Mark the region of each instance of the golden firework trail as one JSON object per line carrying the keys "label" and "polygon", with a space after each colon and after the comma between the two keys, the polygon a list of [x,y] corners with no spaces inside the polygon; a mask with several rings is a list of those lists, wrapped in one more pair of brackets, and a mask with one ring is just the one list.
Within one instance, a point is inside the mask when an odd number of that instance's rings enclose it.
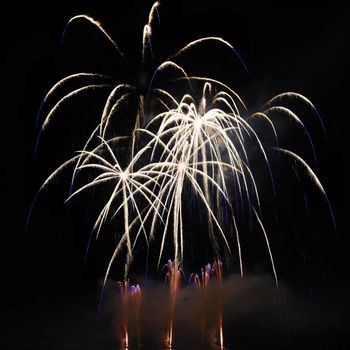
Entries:
{"label": "golden firework trail", "polygon": [[[291,91],[273,97],[259,112],[249,115],[241,97],[227,85],[211,77],[191,76],[175,60],[195,47],[212,41],[229,48],[243,62],[231,44],[220,37],[207,37],[192,41],[147,74],[146,84],[119,81],[104,75],[88,73],[79,73],[68,76],[55,84],[45,97],[38,116],[41,125],[37,142],[41,134],[46,131],[57,112],[67,101],[87,91],[99,89],[109,89],[109,93],[98,123],[79,154],[69,159],[51,174],[40,189],[44,189],[53,179],[70,165],[74,165],[71,188],[81,172],[90,172],[94,177],[70,193],[68,200],[86,190],[108,184],[112,189],[94,224],[94,230],[97,239],[105,222],[116,216],[122,216],[122,223],[117,228],[119,238],[105,274],[105,283],[116,258],[121,251],[126,250],[125,279],[129,271],[135,248],[142,237],[147,246],[158,237],[160,241],[158,267],[161,263],[167,240],[171,237],[175,264],[182,264],[184,259],[184,245],[186,233],[184,206],[189,197],[194,196],[206,218],[209,236],[216,258],[227,252],[232,255],[237,250],[240,274],[244,275],[244,253],[242,249],[238,213],[247,204],[250,215],[262,231],[268,252],[274,277],[278,285],[277,273],[271,246],[261,217],[260,195],[247,145],[252,145],[266,166],[271,185],[274,191],[274,179],[269,159],[269,152],[276,152],[301,164],[327,202],[334,222],[332,210],[325,191],[313,170],[299,155],[278,146],[279,133],[276,118],[286,118],[298,126],[306,136],[315,160],[316,155],[311,136],[301,118],[284,103],[287,99],[302,103],[309,107],[324,127],[315,106],[305,97]],[[108,138],[113,131],[112,119],[121,115],[121,107],[136,96],[138,104],[132,133],[120,137]],[[158,14],[159,3],[153,5],[143,32],[140,76],[135,80],[140,81],[151,56],[153,24]],[[179,74],[171,83],[187,82],[188,89],[179,97],[162,87],[161,72],[170,69]],[[253,122],[257,118],[262,119],[272,129],[276,142],[273,148],[262,140]],[[68,23],[64,35],[73,21],[86,20],[97,28],[113,45],[121,56],[126,57],[100,23],[87,15],[74,16]],[[54,103],[56,92],[72,81],[88,82],[72,91]],[[119,158],[118,143],[126,140],[130,145],[126,163]],[[151,102],[158,104],[159,112],[152,115]],[[229,221],[232,230],[225,229],[225,220]],[[223,209],[229,213],[228,219],[223,214]],[[192,88],[194,81],[200,90]]]}

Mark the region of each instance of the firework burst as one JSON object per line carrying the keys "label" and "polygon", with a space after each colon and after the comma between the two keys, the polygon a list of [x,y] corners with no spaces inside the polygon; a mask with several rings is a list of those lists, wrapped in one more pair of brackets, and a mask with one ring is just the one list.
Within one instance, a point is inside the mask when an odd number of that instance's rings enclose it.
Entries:
{"label": "firework burst", "polygon": [[[69,165],[74,165],[69,199],[88,189],[109,184],[112,189],[94,224],[94,231],[98,238],[106,220],[121,215],[122,223],[117,229],[119,237],[105,274],[105,283],[116,258],[121,251],[126,250],[125,279],[128,274],[136,247],[142,238],[148,247],[154,239],[159,239],[158,266],[160,266],[167,240],[171,237],[175,264],[184,262],[185,235],[190,233],[190,227],[186,227],[184,208],[188,200],[197,202],[205,218],[208,234],[216,257],[237,252],[241,276],[244,276],[244,254],[241,244],[239,217],[249,214],[250,219],[258,224],[263,234],[276,284],[278,280],[273,256],[268,237],[261,215],[260,194],[249,149],[254,147],[255,153],[264,163],[273,193],[275,181],[269,159],[269,154],[276,152],[302,166],[320,191],[328,204],[334,221],[327,195],[313,170],[299,155],[279,147],[279,135],[275,117],[288,118],[302,130],[306,137],[315,160],[316,155],[311,136],[300,117],[283,103],[288,99],[299,101],[309,107],[324,126],[313,104],[302,95],[291,92],[280,94],[268,101],[261,111],[250,115],[240,96],[228,86],[215,79],[190,75],[176,62],[177,58],[199,45],[214,41],[231,49],[242,60],[231,44],[222,38],[214,37],[201,38],[190,43],[157,66],[150,64],[154,55],[152,47],[152,36],[154,24],[159,16],[158,9],[160,5],[157,1],[150,11],[148,23],[144,26],[139,74],[128,82],[117,82],[112,78],[101,74],[83,73],[74,74],[61,80],[48,92],[39,111],[38,120],[42,118],[45,109],[60,88],[72,81],[89,81],[88,85],[81,86],[56,102],[46,115],[41,125],[37,142],[63,104],[87,90],[105,89],[110,90],[98,123],[80,152],[59,167],[45,182],[40,190],[44,188]],[[131,132],[123,136],[112,137],[115,126],[112,120],[121,114],[122,106],[136,100],[136,109]],[[170,69],[176,73],[176,78],[171,80],[171,84],[186,84],[187,88],[179,97],[162,87],[161,73]],[[64,33],[73,21],[86,20],[104,34],[125,61],[125,56],[117,45],[99,22],[85,14],[71,18]],[[257,118],[262,119],[272,130],[276,143],[272,146],[262,140],[253,122]],[[77,178],[82,172],[87,172],[94,177],[78,188],[73,189]],[[125,161],[120,159],[118,146],[121,141],[126,141],[130,147]],[[146,67],[152,67],[148,72]]]}

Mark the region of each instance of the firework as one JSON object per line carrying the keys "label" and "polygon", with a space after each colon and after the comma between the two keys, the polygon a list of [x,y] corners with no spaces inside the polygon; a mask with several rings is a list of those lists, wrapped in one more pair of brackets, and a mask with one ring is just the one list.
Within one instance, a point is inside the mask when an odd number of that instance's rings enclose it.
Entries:
{"label": "firework", "polygon": [[130,316],[133,312],[134,316],[134,325],[136,336],[138,349],[141,345],[140,341],[141,337],[140,322],[141,295],[141,290],[139,285],[134,286],[129,284],[129,280],[125,280],[127,281],[117,283],[119,287],[121,293],[122,313],[122,334],[122,348],[128,349],[130,345],[130,332],[129,328],[130,320]]}
{"label": "firework", "polygon": [[168,320],[168,324],[166,344],[170,350],[173,344],[173,323],[175,307],[176,299],[177,294],[181,278],[181,270],[178,261],[173,261],[169,260],[165,267],[167,268],[166,279],[169,285],[169,303]]}
{"label": "firework", "polygon": [[201,271],[200,275],[196,274],[195,275],[191,274],[190,282],[193,277],[196,287],[200,290],[201,304],[203,305],[201,315],[200,333],[203,341],[205,339],[206,331],[206,317],[207,291],[211,277],[214,277],[218,288],[218,292],[216,298],[217,303],[216,308],[218,336],[219,339],[220,349],[224,348],[223,328],[222,301],[222,295],[221,287],[222,289],[223,267],[221,260],[216,260],[213,265],[207,264]]}
{"label": "firework", "polygon": [[[51,104],[57,91],[71,81],[89,81],[88,85],[83,85],[63,97],[49,110],[41,124],[37,142],[63,104],[87,90],[108,89],[109,93],[98,123],[78,155],[71,158],[50,175],[40,190],[44,188],[69,165],[74,165],[69,199],[88,189],[109,185],[112,189],[95,222],[94,229],[97,239],[107,219],[122,216],[122,224],[118,225],[118,240],[106,271],[104,283],[108,277],[112,265],[121,251],[126,250],[124,279],[127,278],[135,249],[142,238],[148,249],[151,243],[159,238],[158,267],[160,266],[167,241],[171,238],[175,265],[182,264],[185,258],[185,235],[191,232],[185,224],[184,206],[189,199],[198,203],[205,220],[215,257],[220,257],[226,254],[237,254],[240,274],[244,276],[244,254],[241,243],[241,232],[238,222],[240,216],[248,215],[251,221],[255,221],[262,231],[276,284],[278,280],[273,254],[261,215],[260,194],[248,148],[253,148],[256,154],[263,162],[274,194],[275,182],[268,155],[275,152],[300,164],[312,179],[328,204],[334,224],[333,214],[325,191],[315,173],[303,158],[289,150],[280,148],[276,117],[290,119],[305,134],[315,161],[316,155],[311,136],[301,118],[283,102],[287,99],[294,99],[309,107],[324,127],[316,109],[310,101],[300,94],[289,92],[278,95],[267,102],[261,111],[250,115],[241,97],[227,85],[210,77],[191,76],[176,61],[178,57],[185,54],[194,47],[214,41],[229,48],[242,60],[231,44],[222,38],[214,37],[201,38],[190,43],[155,67],[150,63],[154,54],[152,47],[152,35],[160,4],[156,2],[152,7],[148,21],[143,30],[139,76],[123,83],[105,75],[86,73],[77,73],[62,79],[46,95],[38,115],[38,122],[42,119],[46,108]],[[132,130],[122,136],[112,137],[114,128],[113,119],[120,114],[124,104],[137,100]],[[177,84],[186,83],[187,89],[178,97],[162,87],[161,72],[173,69],[177,75],[171,82]],[[85,14],[71,18],[67,25],[64,35],[73,21],[86,20],[104,34],[125,61],[124,54],[99,22]],[[253,121],[257,118],[264,120],[271,129],[276,141],[272,147],[261,139]],[[76,180],[84,171],[94,177],[75,189]],[[120,159],[119,143],[128,142],[128,155]],[[220,339],[222,346],[222,322],[221,318]],[[215,271],[221,270],[217,264]]]}

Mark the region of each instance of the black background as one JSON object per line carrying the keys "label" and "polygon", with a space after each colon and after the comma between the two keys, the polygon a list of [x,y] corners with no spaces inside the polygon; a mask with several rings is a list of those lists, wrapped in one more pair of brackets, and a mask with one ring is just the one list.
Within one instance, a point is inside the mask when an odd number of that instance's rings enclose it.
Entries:
{"label": "black background", "polygon": [[[16,337],[24,328],[30,333],[31,325],[21,323],[24,314],[32,313],[35,325],[42,324],[42,318],[51,316],[42,310],[86,297],[96,291],[96,279],[100,274],[99,268],[84,265],[83,261],[88,231],[88,223],[80,221],[83,216],[73,218],[62,204],[65,197],[64,179],[55,184],[53,192],[42,197],[35,210],[28,230],[24,230],[25,221],[35,192],[47,175],[79,145],[80,136],[79,123],[71,122],[49,130],[52,134],[43,138],[37,156],[33,155],[36,133],[35,118],[42,99],[50,87],[61,78],[73,72],[87,71],[118,74],[118,57],[106,41],[88,25],[78,24],[72,25],[63,44],[59,41],[68,18],[80,13],[87,13],[100,21],[126,54],[131,66],[137,71],[143,25],[146,21],[151,2],[126,1],[122,3],[102,0],[66,4],[56,1],[44,4],[17,4],[3,11],[2,45],[3,67],[2,116],[2,253],[1,276],[6,297],[2,299],[5,321],[9,325],[4,349],[18,348]],[[305,233],[311,227],[323,237],[315,241],[307,240],[306,254],[311,262],[304,268],[298,244],[284,244],[284,255],[279,256],[283,279],[307,291],[312,285],[327,305],[341,315],[337,324],[329,330],[328,343],[318,344],[318,348],[348,349],[349,316],[345,316],[349,310],[348,293],[350,289],[348,253],[349,243],[345,203],[347,195],[348,87],[349,40],[348,21],[349,7],[332,2],[318,5],[291,3],[235,3],[227,1],[199,2],[165,1],[160,8],[161,26],[157,29],[154,40],[154,50],[157,56],[164,59],[191,40],[208,35],[220,36],[231,42],[240,53],[248,68],[248,73],[244,72],[236,59],[230,66],[224,57],[194,55],[194,71],[216,77],[230,84],[244,99],[253,111],[278,92],[296,91],[310,98],[322,115],[327,132],[327,138],[323,138],[316,123],[311,125],[315,132],[315,141],[319,159],[319,176],[328,194],[335,213],[338,229],[337,237],[332,229],[327,212],[314,195],[311,224],[300,218],[299,225],[305,224]],[[293,232],[293,214],[284,214],[282,221]],[[84,109],[99,108],[102,101],[96,101]],[[306,344],[316,344],[309,339],[295,348],[308,348]],[[64,125],[73,125],[67,132]],[[291,211],[295,210],[295,203],[290,205]],[[288,211],[288,204],[284,203],[284,209]],[[41,305],[35,312],[36,305]]]}

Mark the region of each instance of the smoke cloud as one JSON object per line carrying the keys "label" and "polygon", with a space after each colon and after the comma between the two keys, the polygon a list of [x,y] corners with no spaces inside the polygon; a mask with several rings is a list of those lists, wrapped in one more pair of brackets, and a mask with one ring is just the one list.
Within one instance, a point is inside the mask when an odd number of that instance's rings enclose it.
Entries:
{"label": "smoke cloud", "polygon": [[[342,311],[326,300],[304,291],[282,284],[278,291],[271,276],[253,276],[242,279],[234,274],[223,280],[222,289],[212,283],[205,289],[196,289],[194,285],[189,285],[183,277],[183,284],[178,291],[174,316],[173,349],[211,349],[218,346],[218,308],[222,305],[224,344],[227,349],[254,349],[258,346],[271,349],[349,349],[348,336],[350,329],[345,310]],[[100,311],[97,315],[99,290],[95,296],[89,295],[71,300],[47,301],[24,310],[15,310],[6,317],[9,330],[0,340],[6,344],[13,344],[12,349],[91,350],[96,349],[107,350],[120,348],[123,325],[123,312],[120,289],[116,282],[108,281],[104,293]],[[142,293],[140,320],[141,343],[143,349],[164,349],[168,320],[169,291],[166,284],[158,281],[140,281]],[[133,306],[129,304],[129,339],[130,349],[137,344],[137,320]]]}

